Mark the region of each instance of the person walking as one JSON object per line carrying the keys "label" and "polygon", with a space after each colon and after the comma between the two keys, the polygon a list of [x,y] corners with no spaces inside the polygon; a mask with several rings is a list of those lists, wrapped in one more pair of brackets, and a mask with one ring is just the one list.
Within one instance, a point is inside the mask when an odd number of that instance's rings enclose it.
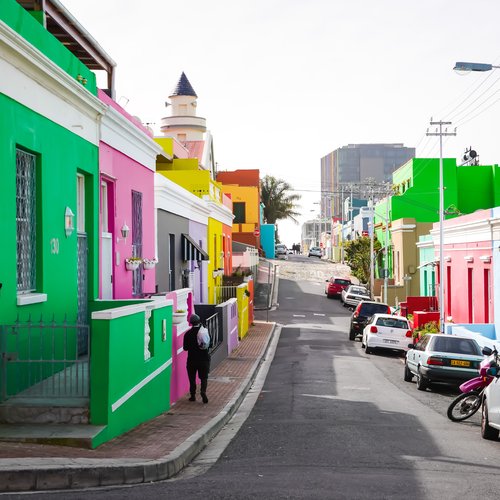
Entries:
{"label": "person walking", "polygon": [[201,382],[200,391],[203,403],[208,403],[208,399],[206,393],[208,381],[208,376],[210,369],[210,355],[207,349],[202,349],[198,344],[198,332],[202,325],[200,317],[196,314],[192,314],[189,319],[192,328],[185,333],[183,343],[183,349],[188,352],[187,363],[187,370],[190,386],[190,396],[189,401],[196,401],[196,377],[197,373]]}

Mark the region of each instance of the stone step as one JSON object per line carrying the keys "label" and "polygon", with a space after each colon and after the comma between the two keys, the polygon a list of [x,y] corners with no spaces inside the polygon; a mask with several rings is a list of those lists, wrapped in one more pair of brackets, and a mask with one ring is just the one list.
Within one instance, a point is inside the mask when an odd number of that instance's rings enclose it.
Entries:
{"label": "stone step", "polygon": [[0,441],[20,442],[68,446],[92,449],[92,439],[97,436],[106,426],[79,425],[53,424],[20,424],[16,425],[10,424],[0,424]]}
{"label": "stone step", "polygon": [[32,398],[14,397],[0,404],[0,424],[88,424],[89,420],[89,415],[88,400],[77,398],[55,399],[48,400],[43,398]]}

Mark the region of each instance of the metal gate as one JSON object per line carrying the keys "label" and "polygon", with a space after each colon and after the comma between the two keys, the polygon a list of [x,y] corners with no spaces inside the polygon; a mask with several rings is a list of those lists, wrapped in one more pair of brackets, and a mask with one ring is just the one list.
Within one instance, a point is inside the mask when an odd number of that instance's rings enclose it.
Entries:
{"label": "metal gate", "polygon": [[[142,193],[136,191],[132,191],[132,251],[133,257],[142,257],[143,234],[142,227]],[[138,268],[133,271],[133,275],[132,296],[138,296],[142,295],[143,285],[142,287],[143,267],[141,263]]]}
{"label": "metal gate", "polygon": [[[88,321],[88,252],[87,235],[84,233],[78,233],[77,244],[77,286],[78,290],[77,305],[78,309],[77,314],[77,323],[80,325],[86,325]],[[88,354],[88,327],[78,331],[78,355],[83,355]]]}
{"label": "metal gate", "polygon": [[69,324],[65,321],[59,324],[54,321],[47,323],[29,321],[22,323],[18,321],[12,325],[0,325],[0,358],[1,366],[0,399],[5,400],[14,396],[26,398],[89,398],[89,367],[88,356],[82,356],[78,354],[83,337],[88,341],[84,351],[89,353],[89,326],[82,324]]}

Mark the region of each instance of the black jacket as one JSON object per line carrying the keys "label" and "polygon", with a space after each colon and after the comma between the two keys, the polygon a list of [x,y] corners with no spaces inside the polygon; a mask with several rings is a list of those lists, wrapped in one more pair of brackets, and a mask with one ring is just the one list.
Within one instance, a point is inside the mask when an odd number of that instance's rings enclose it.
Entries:
{"label": "black jacket", "polygon": [[198,345],[197,338],[197,334],[201,326],[202,325],[193,326],[193,327],[185,333],[183,341],[183,349],[188,352],[188,362],[209,361],[210,357],[208,349],[200,349]]}

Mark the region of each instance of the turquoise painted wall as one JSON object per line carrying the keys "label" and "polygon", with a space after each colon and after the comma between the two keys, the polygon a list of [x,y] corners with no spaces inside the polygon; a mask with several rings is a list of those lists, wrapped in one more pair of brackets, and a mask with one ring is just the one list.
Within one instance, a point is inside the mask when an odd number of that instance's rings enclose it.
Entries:
{"label": "turquoise painted wall", "polygon": [[265,257],[271,259],[275,259],[275,242],[276,244],[275,235],[275,224],[261,224],[260,229],[261,232],[260,237],[261,246],[265,253]]}

